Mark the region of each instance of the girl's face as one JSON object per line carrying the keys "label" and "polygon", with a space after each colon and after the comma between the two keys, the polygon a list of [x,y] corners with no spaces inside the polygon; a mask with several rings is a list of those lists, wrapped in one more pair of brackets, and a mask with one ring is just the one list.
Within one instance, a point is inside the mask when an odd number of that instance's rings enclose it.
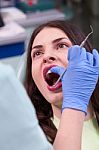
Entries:
{"label": "girl's face", "polygon": [[32,75],[33,79],[39,90],[45,98],[46,100],[52,104],[58,105],[62,99],[62,86],[61,82],[54,86],[53,85],[58,78],[59,77],[55,74],[51,73],[47,73],[50,69],[52,67],[57,65],[66,68],[68,63],[67,57],[68,53],[68,48],[72,46],[72,43],[63,31],[57,28],[46,27],[41,31],[39,32],[34,41],[32,45],[31,57],[32,59]]}

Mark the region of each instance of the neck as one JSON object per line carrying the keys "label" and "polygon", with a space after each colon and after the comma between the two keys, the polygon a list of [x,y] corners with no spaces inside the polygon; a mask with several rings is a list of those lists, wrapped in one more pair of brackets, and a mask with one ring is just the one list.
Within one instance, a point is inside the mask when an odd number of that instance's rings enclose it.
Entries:
{"label": "neck", "polygon": [[[54,105],[52,105],[53,114],[59,119],[61,118],[61,110],[58,106]],[[87,111],[87,115],[85,117],[85,121],[86,121],[92,118],[93,117],[93,113],[92,106],[90,104]]]}
{"label": "neck", "polygon": [[61,109],[58,107],[54,105],[52,105],[53,114],[59,119],[61,118]]}

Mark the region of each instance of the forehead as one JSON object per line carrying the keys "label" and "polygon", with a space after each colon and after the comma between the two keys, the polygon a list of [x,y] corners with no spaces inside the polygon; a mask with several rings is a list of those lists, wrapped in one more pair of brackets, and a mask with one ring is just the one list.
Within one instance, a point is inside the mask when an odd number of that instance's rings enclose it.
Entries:
{"label": "forehead", "polygon": [[45,42],[50,42],[54,40],[59,38],[66,37],[68,39],[69,39],[65,33],[60,29],[58,28],[46,27],[38,33],[34,40],[33,45],[37,44],[41,44]]}

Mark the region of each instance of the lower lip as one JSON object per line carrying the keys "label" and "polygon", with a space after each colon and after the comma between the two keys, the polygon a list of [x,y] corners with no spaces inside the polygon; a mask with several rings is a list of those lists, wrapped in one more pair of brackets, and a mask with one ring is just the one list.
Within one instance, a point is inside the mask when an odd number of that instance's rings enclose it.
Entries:
{"label": "lower lip", "polygon": [[47,87],[49,91],[55,91],[59,90],[62,86],[62,83],[60,82],[58,83],[54,86],[50,86],[48,85]]}

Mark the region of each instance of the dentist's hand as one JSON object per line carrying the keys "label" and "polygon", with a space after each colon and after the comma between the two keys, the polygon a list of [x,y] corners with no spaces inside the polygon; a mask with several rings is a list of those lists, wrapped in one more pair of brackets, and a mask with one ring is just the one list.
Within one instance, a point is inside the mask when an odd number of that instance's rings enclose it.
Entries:
{"label": "dentist's hand", "polygon": [[[99,77],[99,53],[94,49],[92,53],[86,52],[86,49],[76,45],[69,48],[68,53],[68,57],[69,63],[67,69],[67,70],[61,80],[62,80],[63,99],[62,109],[69,108],[79,110],[84,112],[87,113],[87,107],[89,103],[90,98],[94,90]],[[60,75],[64,72],[64,68],[63,68],[59,66],[51,68],[51,71]]]}

